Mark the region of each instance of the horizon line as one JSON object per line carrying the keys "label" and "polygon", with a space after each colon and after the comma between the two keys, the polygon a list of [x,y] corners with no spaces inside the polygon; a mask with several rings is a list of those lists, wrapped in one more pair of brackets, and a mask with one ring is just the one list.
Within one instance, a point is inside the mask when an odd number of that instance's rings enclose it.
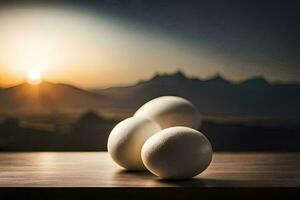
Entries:
{"label": "horizon line", "polygon": [[[285,81],[279,80],[271,81],[267,79],[264,75],[253,75],[239,81],[235,81],[231,79],[226,77],[221,73],[218,72],[212,75],[207,78],[200,78],[199,76],[191,75],[187,75],[184,70],[180,69],[178,69],[173,72],[155,72],[150,78],[146,79],[139,79],[141,80],[134,82],[136,83],[120,84],[112,84],[111,86],[99,87],[85,87],[66,81],[53,81],[45,79],[41,81],[38,85],[42,83],[46,83],[61,84],[69,85],[88,90],[93,90],[106,89],[118,87],[127,87],[135,85],[144,82],[149,81],[159,76],[175,76],[180,74],[186,78],[189,79],[196,79],[200,81],[207,81],[212,80],[218,78],[222,79],[232,84],[233,84],[237,85],[250,80],[257,79],[261,79],[265,81],[269,84],[271,85],[282,84],[300,84],[300,81]],[[11,88],[16,87],[23,84],[27,84],[32,85],[25,80],[23,80],[18,83],[7,86],[4,86],[4,87],[0,85],[0,89],[7,89]]]}

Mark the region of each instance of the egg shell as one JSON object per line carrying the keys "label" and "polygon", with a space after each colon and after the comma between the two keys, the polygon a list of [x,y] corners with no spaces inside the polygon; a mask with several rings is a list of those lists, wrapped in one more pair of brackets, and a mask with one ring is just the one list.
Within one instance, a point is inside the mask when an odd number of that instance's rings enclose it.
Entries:
{"label": "egg shell", "polygon": [[149,138],[145,143],[142,148],[142,159],[147,169],[154,174],[164,179],[184,179],[193,177],[197,175],[206,169],[209,165],[212,159],[212,147],[209,141],[203,134],[196,130],[186,127],[172,127],[160,131],[154,135]]}
{"label": "egg shell", "polygon": [[129,170],[145,170],[141,157],[141,149],[145,141],[151,136],[155,133],[161,130],[158,124],[146,118],[138,117],[132,117],[124,120],[119,123],[114,127],[109,136],[107,146],[108,152],[113,160],[120,166]]}
{"label": "egg shell", "polygon": [[183,98],[175,96],[162,96],[164,97],[159,97],[152,100],[148,102],[138,109],[134,115],[134,116],[145,117],[150,119],[156,122],[160,125],[162,129],[171,127],[176,126],[184,126],[196,129],[200,127],[201,122],[201,118],[199,112],[195,106],[189,101]]}

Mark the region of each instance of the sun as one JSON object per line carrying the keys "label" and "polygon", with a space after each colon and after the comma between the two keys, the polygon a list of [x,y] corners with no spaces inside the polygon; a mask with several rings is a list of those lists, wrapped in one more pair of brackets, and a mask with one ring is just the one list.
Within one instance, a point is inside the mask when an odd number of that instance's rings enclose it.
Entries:
{"label": "sun", "polygon": [[29,71],[28,70],[27,77],[27,82],[31,84],[38,84],[42,81],[43,77],[41,71],[34,69]]}

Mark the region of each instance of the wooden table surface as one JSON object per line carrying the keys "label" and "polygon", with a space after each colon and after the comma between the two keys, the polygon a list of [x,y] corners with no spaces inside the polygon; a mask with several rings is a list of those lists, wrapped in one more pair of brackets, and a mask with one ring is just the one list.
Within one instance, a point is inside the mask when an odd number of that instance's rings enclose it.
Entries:
{"label": "wooden table surface", "polygon": [[204,172],[193,179],[181,181],[165,181],[147,172],[128,172],[119,167],[112,161],[107,153],[103,152],[35,152],[31,153],[0,153],[0,186],[3,187],[143,187],[151,188],[160,187],[178,187],[221,188],[232,187],[236,188],[261,187],[300,187],[300,154],[293,154],[283,153],[279,154],[267,153],[215,153],[210,167]]}

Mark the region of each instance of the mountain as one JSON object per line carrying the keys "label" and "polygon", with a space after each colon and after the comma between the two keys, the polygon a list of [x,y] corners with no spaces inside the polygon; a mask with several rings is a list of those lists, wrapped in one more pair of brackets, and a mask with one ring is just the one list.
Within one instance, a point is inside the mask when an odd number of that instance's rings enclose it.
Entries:
{"label": "mountain", "polygon": [[111,104],[121,109],[128,109],[133,111],[146,102],[156,97],[167,95],[173,95],[185,97],[195,104],[203,114],[214,115],[246,116],[281,117],[300,117],[300,84],[271,84],[262,77],[257,77],[238,83],[233,83],[218,75],[206,80],[187,77],[182,71],[178,71],[172,74],[157,74],[150,79],[145,81],[141,81],[135,85],[124,87],[119,87],[97,90],[93,91],[98,94],[112,97],[114,102]]}
{"label": "mountain", "polygon": [[70,85],[58,83],[43,82],[37,85],[33,85],[26,83],[21,84],[13,87],[8,88],[0,89],[0,108],[1,112],[14,113],[26,113],[30,112],[30,113],[50,111],[69,110],[86,109],[98,107],[101,107],[108,98],[100,94],[98,94],[75,87]]}
{"label": "mountain", "polygon": [[[124,112],[127,116],[144,103],[156,97],[167,95],[175,95],[185,97],[194,103],[203,115],[212,115],[212,117],[204,118],[200,131],[206,135],[213,145],[214,151],[295,151],[300,152],[299,142],[300,134],[299,124],[300,118],[300,84],[278,84],[270,83],[262,77],[255,77],[239,83],[232,82],[219,75],[204,80],[186,76],[181,70],[172,74],[157,74],[148,80],[141,81],[134,85],[125,87],[119,87],[90,91],[85,90],[66,84],[58,84],[47,82],[43,82],[38,85],[22,84],[13,87],[0,89],[0,112],[14,113],[18,117],[17,113],[52,112],[66,110],[87,110],[97,108],[101,111]],[[47,118],[45,124],[53,129],[45,129],[37,122],[36,126],[24,126],[24,121],[12,118],[5,119],[0,122],[0,150],[13,151],[75,151],[106,150],[107,139],[110,131],[118,121],[99,116],[91,112],[86,112],[74,122],[64,129],[64,119],[58,122],[56,118]],[[240,116],[249,117],[258,117],[254,120],[244,121],[230,121]],[[222,115],[224,120],[217,121],[218,115]],[[267,120],[259,118],[264,116],[273,118]]]}
{"label": "mountain", "polygon": [[186,98],[195,104],[203,115],[222,115],[235,116],[258,117],[293,117],[300,118],[300,84],[271,84],[262,77],[255,77],[239,83],[234,83],[225,79],[220,74],[205,80],[186,76],[183,71],[178,71],[172,74],[156,74],[148,80],[141,81],[134,85],[123,87],[118,87],[89,91],[65,84],[57,83],[43,82],[38,85],[32,85],[25,83],[13,87],[0,89],[0,111],[7,113],[17,113],[52,112],[65,110],[68,111],[93,109],[95,108],[118,111],[119,110],[133,112],[144,103],[156,97],[167,95],[174,95]]}

